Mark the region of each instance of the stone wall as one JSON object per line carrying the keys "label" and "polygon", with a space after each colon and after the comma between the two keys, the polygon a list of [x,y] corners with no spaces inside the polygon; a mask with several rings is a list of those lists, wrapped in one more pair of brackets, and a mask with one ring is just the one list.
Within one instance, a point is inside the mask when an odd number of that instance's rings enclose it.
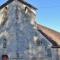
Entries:
{"label": "stone wall", "polygon": [[[36,26],[35,25],[36,21],[36,17],[34,12],[36,11],[34,10],[33,10],[29,7],[27,5],[28,10],[26,13],[25,9],[25,5],[17,1],[14,1],[8,5],[7,18],[3,20],[6,22],[0,27],[0,58],[1,56],[1,55],[6,54],[8,55],[10,60],[30,60],[28,59],[33,60],[40,60],[38,59],[45,60],[51,60],[51,49],[50,48],[52,44],[40,33],[38,31]],[[2,20],[1,18],[0,22]],[[49,56],[47,55],[50,54]],[[49,48],[49,52],[48,50]]]}

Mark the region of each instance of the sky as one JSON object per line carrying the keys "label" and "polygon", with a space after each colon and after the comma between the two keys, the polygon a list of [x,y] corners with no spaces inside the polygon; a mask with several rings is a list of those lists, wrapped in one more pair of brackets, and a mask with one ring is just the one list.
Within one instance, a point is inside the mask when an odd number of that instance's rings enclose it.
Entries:
{"label": "sky", "polygon": [[[39,10],[36,10],[36,21],[37,23],[50,28],[59,32],[60,32],[60,0],[26,0],[26,1],[37,8]],[[0,2],[0,6],[1,5],[8,0],[1,0]]]}

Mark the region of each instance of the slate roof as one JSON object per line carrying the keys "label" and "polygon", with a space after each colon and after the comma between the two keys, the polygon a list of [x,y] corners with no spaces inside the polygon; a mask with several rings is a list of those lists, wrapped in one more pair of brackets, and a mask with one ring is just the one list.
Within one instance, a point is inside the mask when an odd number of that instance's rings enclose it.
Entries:
{"label": "slate roof", "polygon": [[44,35],[53,45],[52,47],[55,48],[60,48],[60,33],[51,29],[46,27],[39,24],[37,24],[38,31]]}
{"label": "slate roof", "polygon": [[[36,10],[37,10],[37,8],[28,3],[23,0],[17,0],[20,2]],[[15,0],[8,0],[8,1],[4,3],[4,4],[0,6],[0,10],[1,9],[5,6],[12,2],[13,1]]]}

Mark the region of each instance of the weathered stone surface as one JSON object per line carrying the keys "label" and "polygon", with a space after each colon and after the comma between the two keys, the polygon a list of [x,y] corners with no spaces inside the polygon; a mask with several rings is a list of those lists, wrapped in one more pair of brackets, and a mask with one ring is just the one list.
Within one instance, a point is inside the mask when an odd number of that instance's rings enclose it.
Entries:
{"label": "weathered stone surface", "polygon": [[[17,1],[14,1],[8,5],[8,7],[7,16],[5,20],[4,18],[5,22],[2,26],[0,25],[1,26],[0,29],[0,58],[2,54],[7,54],[11,60],[15,59],[20,60],[31,60],[29,59],[33,60],[37,59],[35,60],[41,60],[39,59],[44,60],[51,60],[51,56],[47,56],[47,55],[49,52],[48,53],[46,49],[48,49],[46,48],[52,45],[43,35],[39,33],[36,26],[35,25],[35,21],[36,23],[35,19],[36,17],[33,11],[28,7],[29,8],[26,14],[25,11],[25,5]],[[4,42],[3,42],[6,37],[7,42],[6,43],[6,48],[3,48],[3,46]],[[40,45],[39,43],[40,46],[38,46],[36,41],[39,40],[40,41]],[[51,55],[51,52],[50,53]],[[48,57],[50,58],[47,58]]]}

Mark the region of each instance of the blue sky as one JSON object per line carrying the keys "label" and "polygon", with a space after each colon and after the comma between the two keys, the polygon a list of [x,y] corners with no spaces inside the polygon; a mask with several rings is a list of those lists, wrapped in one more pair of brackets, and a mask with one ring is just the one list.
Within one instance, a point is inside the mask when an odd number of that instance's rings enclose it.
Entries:
{"label": "blue sky", "polygon": [[[36,11],[36,15],[37,19],[36,18],[37,23],[38,23],[45,26],[60,32],[60,0],[26,0],[26,1],[39,9]],[[7,1],[8,0],[1,0],[0,3],[0,5]]]}

